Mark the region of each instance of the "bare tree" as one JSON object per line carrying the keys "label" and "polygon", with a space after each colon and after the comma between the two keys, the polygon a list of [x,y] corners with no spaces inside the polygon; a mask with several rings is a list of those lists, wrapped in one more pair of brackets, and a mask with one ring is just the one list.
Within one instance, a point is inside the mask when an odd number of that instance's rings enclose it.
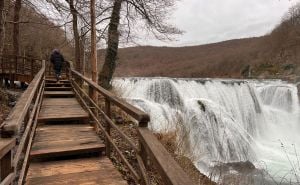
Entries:
{"label": "bare tree", "polygon": [[[95,82],[97,82],[97,56],[96,39],[96,25],[95,8],[95,0],[91,0],[90,5],[91,23],[91,58],[92,74],[92,80]],[[95,99],[96,101],[96,91],[93,91],[92,97],[94,101]]]}
{"label": "bare tree", "polygon": [[4,27],[4,23],[3,25],[4,19],[3,20],[4,16],[4,4],[5,6],[4,0],[0,0],[0,56],[2,53],[2,48],[3,38],[2,34]]}
{"label": "bare tree", "polygon": [[[116,62],[117,60],[119,39],[120,33],[119,34],[120,19],[124,18],[126,23],[127,41],[130,36],[132,27],[136,25],[141,26],[139,20],[143,21],[145,24],[144,28],[149,31],[158,39],[164,40],[165,39],[171,39],[169,36],[173,34],[179,34],[182,32],[166,22],[169,13],[175,2],[175,0],[114,0],[108,31],[108,39],[106,52],[105,59],[103,66],[99,74],[99,85],[105,88],[109,89],[111,86],[111,82],[116,66]],[[122,4],[124,4],[123,9],[124,14],[122,14]],[[133,22],[135,25],[130,24]]]}
{"label": "bare tree", "polygon": [[75,59],[76,69],[77,71],[81,71],[82,67],[81,66],[81,61],[80,55],[81,57],[80,46],[80,38],[78,30],[78,12],[75,7],[74,4],[74,0],[65,0],[68,2],[72,16],[73,30],[74,37],[75,43]]}
{"label": "bare tree", "polygon": [[113,8],[110,20],[108,31],[108,44],[106,52],[105,61],[102,68],[101,72],[99,74],[99,85],[100,85],[105,88],[110,88],[110,83],[111,79],[116,67],[116,60],[118,51],[119,37],[119,33],[118,28],[120,20],[120,13],[123,0],[115,0],[113,6]]}
{"label": "bare tree", "polygon": [[13,53],[15,56],[19,55],[19,26],[20,12],[22,5],[22,0],[17,0],[15,1],[14,10],[14,17],[13,22],[14,20],[13,33]]}

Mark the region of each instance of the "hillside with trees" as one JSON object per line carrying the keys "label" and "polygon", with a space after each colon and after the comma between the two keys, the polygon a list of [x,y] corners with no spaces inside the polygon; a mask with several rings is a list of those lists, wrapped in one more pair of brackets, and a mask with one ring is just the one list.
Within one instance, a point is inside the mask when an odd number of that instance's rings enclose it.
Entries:
{"label": "hillside with trees", "polygon": [[218,77],[241,78],[247,77],[264,78],[279,78],[284,76],[292,77],[300,74],[300,69],[300,4],[295,5],[297,6],[292,7],[282,20],[282,22],[270,33],[264,36],[254,38],[250,38],[231,40],[217,43],[198,46],[180,47],[156,47],[146,46],[127,48],[121,48],[118,62],[118,66],[116,72],[116,76],[157,76],[180,77]]}

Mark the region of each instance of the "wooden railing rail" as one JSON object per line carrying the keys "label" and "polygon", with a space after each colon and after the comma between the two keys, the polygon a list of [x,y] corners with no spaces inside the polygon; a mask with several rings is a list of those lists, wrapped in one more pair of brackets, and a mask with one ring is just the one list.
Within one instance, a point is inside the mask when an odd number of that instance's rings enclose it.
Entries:
{"label": "wooden railing rail", "polygon": [[[100,129],[104,135],[106,144],[106,155],[110,156],[113,149],[132,175],[134,180],[139,184],[146,185],[150,184],[147,172],[150,162],[157,169],[165,184],[170,185],[194,185],[194,184],[183,170],[168,152],[160,142],[147,127],[148,123],[150,119],[149,115],[121,99],[110,92],[104,89],[94,82],[73,69],[71,64],[68,65],[67,75],[70,79],[76,95],[90,114],[92,119]],[[138,141],[132,141],[114,122],[111,117],[111,106],[114,105],[129,115],[137,121]],[[134,165],[129,162],[121,150],[114,141],[113,137],[111,134],[111,129],[114,129],[134,151],[137,161],[138,167],[134,168]],[[96,102],[93,96],[95,91],[103,96],[105,100],[105,106],[104,110],[99,106],[97,100]],[[81,85],[85,83],[89,86],[88,90],[84,89]],[[101,122],[99,115],[104,119],[105,123]]]}
{"label": "wooden railing rail", "polygon": [[45,62],[43,62],[43,65],[41,69],[32,81],[26,90],[21,96],[14,108],[13,110],[8,117],[5,122],[4,122],[0,125],[1,133],[1,137],[5,137],[6,135],[9,137],[18,133],[23,122],[28,120],[28,114],[30,110],[30,106],[34,99],[36,95],[38,89],[44,77],[45,71]]}
{"label": "wooden railing rail", "polygon": [[10,75],[16,75],[16,74],[20,75],[24,75],[31,76],[32,78],[37,74],[39,70],[42,66],[42,60],[36,58],[25,56],[5,55],[0,55],[0,73]]}
{"label": "wooden railing rail", "polygon": [[[16,179],[19,185],[23,184],[24,176],[26,172],[28,166],[27,162],[35,128],[37,123],[37,117],[40,107],[44,85],[45,66],[45,62],[43,62],[42,67],[30,84],[25,92],[22,94],[14,108],[7,118],[0,126],[0,132],[1,136],[0,141],[0,155],[1,161],[0,165],[1,171],[1,176],[0,180],[1,184],[9,184]],[[24,161],[21,156],[24,154]],[[25,128],[24,132],[22,128]],[[2,169],[4,170],[2,175]],[[21,167],[21,169],[17,168]]]}

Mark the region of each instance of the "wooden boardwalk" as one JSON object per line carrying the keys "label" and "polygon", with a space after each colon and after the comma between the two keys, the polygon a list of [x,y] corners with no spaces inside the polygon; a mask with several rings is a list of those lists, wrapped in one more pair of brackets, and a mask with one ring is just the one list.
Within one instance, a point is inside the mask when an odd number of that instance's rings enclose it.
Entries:
{"label": "wooden boardwalk", "polygon": [[123,185],[127,184],[108,158],[101,153],[105,150],[105,146],[96,133],[94,129],[88,122],[89,115],[81,106],[74,96],[74,92],[69,89],[70,85],[68,81],[64,81],[57,83],[47,81],[45,85],[44,97],[38,119],[38,126],[35,132],[35,136],[30,154],[30,163],[25,183],[29,185],[48,185],[46,184],[61,185],[69,184],[71,185],[82,184],[97,185],[95,184],[112,185]]}
{"label": "wooden boardwalk", "polygon": [[[167,185],[196,185],[173,158],[151,131],[147,128],[150,120],[149,115],[113,94],[100,86],[74,69],[72,62],[66,62],[64,78],[59,84],[48,75],[53,75],[51,65],[47,66],[45,61],[41,61],[41,68],[34,66],[34,60],[28,60],[31,66],[30,73],[31,82],[26,90],[22,95],[8,117],[0,126],[0,185],[14,184],[21,185],[46,185],[50,184],[59,185],[123,185],[127,183],[113,165],[109,158],[116,160],[122,167],[128,176],[126,177],[130,183],[145,185],[151,185],[150,179],[152,179],[153,169],[156,169],[163,183]],[[128,114],[136,123],[132,129],[136,130],[137,136],[131,137],[115,123],[115,116],[123,116]],[[2,74],[0,70],[0,78],[18,79],[14,77],[10,78],[2,72],[6,67],[6,60],[0,58]],[[25,74],[24,66],[15,65],[7,69],[17,69]],[[95,126],[105,140],[103,142],[96,133]],[[7,61],[15,61],[15,57],[10,57]],[[123,112],[115,115],[114,110]],[[123,142],[118,142],[121,137]],[[122,147],[125,143],[126,148]],[[93,123],[92,127],[89,122]]]}

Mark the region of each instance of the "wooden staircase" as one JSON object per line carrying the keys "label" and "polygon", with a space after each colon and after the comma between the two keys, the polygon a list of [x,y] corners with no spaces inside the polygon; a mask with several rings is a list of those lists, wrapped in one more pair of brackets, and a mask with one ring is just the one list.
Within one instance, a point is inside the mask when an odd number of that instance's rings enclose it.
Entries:
{"label": "wooden staircase", "polygon": [[70,82],[66,80],[56,83],[55,81],[47,79],[45,85],[44,97],[38,119],[38,126],[36,130],[34,140],[30,154],[30,161],[31,161],[26,179],[26,184],[38,184],[36,185],[53,184],[61,185],[68,184],[99,184],[108,185],[127,184],[122,178],[118,171],[114,167],[107,157],[102,156],[102,152],[105,151],[105,146],[96,133],[93,127],[88,124],[89,114],[84,110],[76,99],[73,91],[72,91]]}

